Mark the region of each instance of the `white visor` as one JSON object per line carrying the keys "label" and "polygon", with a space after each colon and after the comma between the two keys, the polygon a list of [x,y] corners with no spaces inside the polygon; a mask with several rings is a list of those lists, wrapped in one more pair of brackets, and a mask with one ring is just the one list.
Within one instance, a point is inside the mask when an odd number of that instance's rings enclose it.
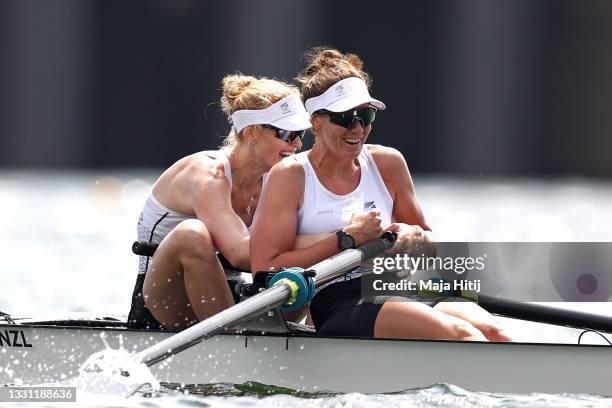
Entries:
{"label": "white visor", "polygon": [[321,95],[309,99],[304,103],[309,115],[319,110],[324,109],[333,112],[343,112],[363,104],[368,103],[379,110],[387,109],[384,103],[371,97],[368,91],[366,83],[362,79],[355,77],[351,77],[339,81],[329,88]]}
{"label": "white visor", "polygon": [[241,132],[246,126],[255,125],[268,124],[284,130],[297,131],[311,128],[310,117],[304,107],[299,94],[292,94],[261,110],[240,110],[233,113],[232,118],[232,122],[237,133]]}

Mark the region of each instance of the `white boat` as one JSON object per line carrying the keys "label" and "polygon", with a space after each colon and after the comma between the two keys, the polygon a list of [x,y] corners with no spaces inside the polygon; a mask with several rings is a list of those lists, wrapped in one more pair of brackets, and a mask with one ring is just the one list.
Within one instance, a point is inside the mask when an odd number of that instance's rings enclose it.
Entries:
{"label": "white boat", "polygon": [[[372,393],[396,392],[411,388],[424,387],[437,383],[451,383],[473,391],[513,393],[585,393],[612,396],[612,350],[609,346],[523,343],[499,343],[318,337],[301,327],[296,327],[285,333],[269,333],[262,336],[261,331],[216,335],[150,367],[153,374],[161,383],[204,384],[225,382],[238,384],[250,381],[311,392],[322,391]],[[24,319],[11,324],[0,321],[0,384],[28,384],[55,383],[77,375],[79,367],[92,353],[105,349],[107,344],[112,348],[122,347],[131,352],[139,351],[169,337],[173,333],[125,329],[125,323],[111,320],[90,320],[40,321]]]}
{"label": "white boat", "polygon": [[[388,393],[440,383],[449,383],[474,391],[513,393],[587,393],[612,397],[612,350],[611,346],[522,343],[501,343],[320,337],[304,326],[286,324],[274,307],[291,305],[290,299],[308,300],[304,293],[314,292],[314,283],[307,283],[316,274],[317,284],[332,279],[393,244],[393,240],[381,239],[342,253],[319,263],[307,271],[286,271],[275,275],[263,291],[179,333],[127,329],[124,322],[108,319],[16,319],[0,314],[0,385],[53,383],[77,376],[79,369],[89,356],[110,346],[115,349],[121,347],[135,354],[131,360],[148,365],[156,379],[163,383],[195,384],[255,382],[310,392],[325,391],[339,392]],[[575,312],[519,303],[508,300],[479,296],[478,303],[492,312],[511,317],[612,332],[612,319]],[[124,376],[130,377],[131,372],[118,367]],[[130,395],[136,387],[120,395]]]}

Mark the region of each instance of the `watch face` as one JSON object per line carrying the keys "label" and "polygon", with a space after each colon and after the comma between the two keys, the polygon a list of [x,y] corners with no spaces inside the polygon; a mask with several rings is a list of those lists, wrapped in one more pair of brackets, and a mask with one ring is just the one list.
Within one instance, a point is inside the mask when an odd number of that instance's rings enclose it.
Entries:
{"label": "watch face", "polygon": [[344,235],[341,239],[341,247],[344,249],[353,248],[354,244],[353,240],[350,236]]}

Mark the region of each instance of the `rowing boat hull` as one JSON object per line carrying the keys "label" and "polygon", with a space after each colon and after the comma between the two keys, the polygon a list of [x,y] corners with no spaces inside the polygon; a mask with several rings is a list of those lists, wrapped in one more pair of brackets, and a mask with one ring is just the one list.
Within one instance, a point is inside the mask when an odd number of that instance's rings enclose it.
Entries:
{"label": "rowing boat hull", "polygon": [[[326,338],[303,335],[218,335],[151,367],[153,373],[161,382],[190,384],[259,382],[298,390],[373,393],[394,392],[441,383],[450,383],[475,391],[514,393],[586,393],[612,396],[612,354],[608,346],[562,345],[524,343],[490,343],[342,338]],[[167,337],[170,333],[129,330],[122,328],[104,328],[2,325],[0,331],[0,384],[29,384],[54,383],[77,375],[79,366],[90,354],[105,349],[105,342],[112,348],[124,347],[127,351],[139,351]]]}

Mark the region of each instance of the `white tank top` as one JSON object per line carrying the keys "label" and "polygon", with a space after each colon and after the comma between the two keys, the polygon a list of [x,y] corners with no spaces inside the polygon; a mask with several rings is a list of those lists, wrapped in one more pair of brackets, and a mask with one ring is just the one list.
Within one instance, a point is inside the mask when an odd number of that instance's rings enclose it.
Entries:
{"label": "white tank top", "polygon": [[[145,242],[159,244],[163,239],[172,230],[182,221],[197,218],[193,215],[188,215],[177,212],[167,208],[158,201],[151,192],[146,200],[137,225],[137,240]],[[222,160],[224,167],[224,173],[230,185],[230,191],[232,186],[232,182],[231,169],[228,157],[223,151],[204,151],[202,153],[214,159]],[[145,273],[148,267],[149,257],[144,256],[140,256],[139,265],[139,274]]]}
{"label": "white tank top", "polygon": [[[307,151],[291,156],[302,165],[305,173],[305,181],[303,203],[298,212],[297,235],[332,233],[348,225],[353,213],[376,209],[380,211],[381,223],[383,229],[391,224],[393,205],[393,201],[373,158],[365,145],[358,157],[361,173],[360,182],[356,189],[347,195],[338,195],[330,191],[321,184],[307,156]],[[372,267],[370,263],[365,263],[358,268],[318,288],[319,290],[328,285],[340,281],[349,280],[372,272]]]}

